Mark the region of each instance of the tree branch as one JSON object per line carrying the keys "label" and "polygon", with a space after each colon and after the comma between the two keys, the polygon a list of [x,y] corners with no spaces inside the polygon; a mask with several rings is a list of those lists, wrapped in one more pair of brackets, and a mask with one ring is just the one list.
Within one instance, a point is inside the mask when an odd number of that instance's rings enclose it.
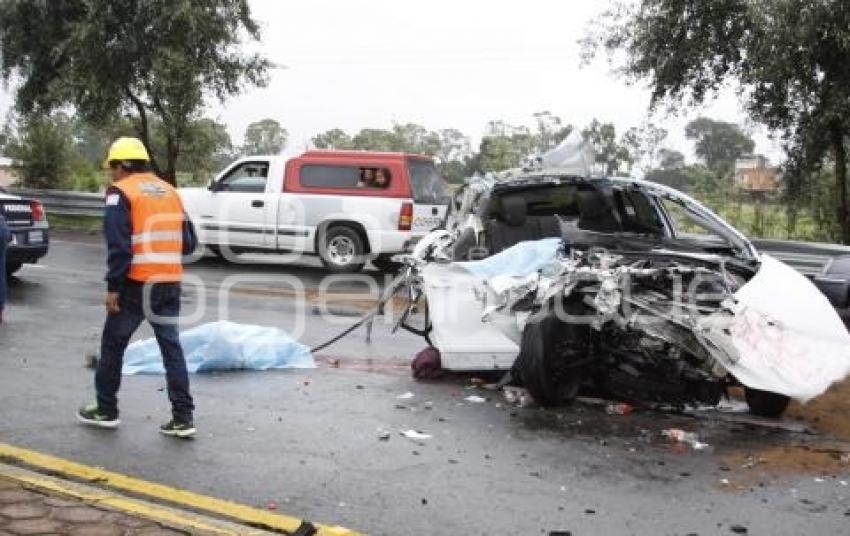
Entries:
{"label": "tree branch", "polygon": [[143,101],[135,96],[129,88],[125,88],[126,95],[136,108],[140,119],[140,127],[138,131],[142,142],[147,149],[149,155],[152,168],[159,175],[160,169],[154,153],[150,140],[150,130],[146,107]]}

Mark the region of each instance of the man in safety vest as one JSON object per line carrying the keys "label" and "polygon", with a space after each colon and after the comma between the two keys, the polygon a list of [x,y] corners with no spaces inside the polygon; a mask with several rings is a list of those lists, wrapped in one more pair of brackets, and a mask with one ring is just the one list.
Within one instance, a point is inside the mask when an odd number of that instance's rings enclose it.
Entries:
{"label": "man in safety vest", "polygon": [[159,429],[164,434],[187,438],[195,434],[193,419],[194,404],[190,394],[188,374],[177,326],[180,310],[180,284],[182,273],[182,257],[196,248],[195,232],[185,215],[181,200],[176,190],[151,172],[149,155],[142,142],[135,138],[122,137],[112,144],[105,164],[111,170],[112,183],[106,192],[104,229],[108,250],[107,294],[106,299],[107,317],[102,335],[100,356],[95,373],[96,402],[79,410],[76,417],[83,423],[106,428],[115,428],[119,424],[117,394],[120,385],[124,352],[131,337],[143,320],[147,319],[153,328],[161,353],[166,374],[168,396],[172,406],[172,419]]}

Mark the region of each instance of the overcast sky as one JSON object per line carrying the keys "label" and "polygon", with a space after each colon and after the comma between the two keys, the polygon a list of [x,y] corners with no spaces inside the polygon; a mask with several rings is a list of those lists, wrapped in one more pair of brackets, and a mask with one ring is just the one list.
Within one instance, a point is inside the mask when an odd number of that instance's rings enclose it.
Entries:
{"label": "overcast sky", "polygon": [[[427,2],[379,0],[316,0],[296,2],[273,0],[254,0],[250,3],[263,31],[261,50],[274,62],[286,67],[273,70],[269,87],[249,90],[223,104],[211,103],[208,114],[227,124],[234,141],[238,143],[248,123],[267,117],[279,120],[290,132],[289,152],[301,151],[316,133],[336,127],[353,132],[365,127],[388,128],[395,122],[417,122],[431,129],[458,128],[477,142],[488,120],[501,119],[513,124],[532,124],[534,111],[548,110],[581,128],[594,118],[615,123],[620,133],[647,120],[648,91],[639,87],[630,87],[610,73],[605,60],[588,67],[580,67],[578,39],[607,2],[592,0],[552,2],[537,0],[476,2],[459,0],[431,0]],[[728,121],[745,122],[736,98],[730,91],[706,108],[680,117],[656,116],[652,122],[671,131],[667,145],[692,155],[691,145],[681,132],[688,119],[701,114]],[[756,129],[757,150],[776,156],[778,150]],[[0,95],[0,108],[7,108],[12,100],[7,93]]]}

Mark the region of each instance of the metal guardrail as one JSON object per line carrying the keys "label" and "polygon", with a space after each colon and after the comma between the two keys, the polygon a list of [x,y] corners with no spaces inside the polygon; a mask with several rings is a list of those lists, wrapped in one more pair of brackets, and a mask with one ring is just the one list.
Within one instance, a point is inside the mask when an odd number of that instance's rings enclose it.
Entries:
{"label": "metal guardrail", "polygon": [[18,188],[8,188],[9,193],[23,197],[40,200],[48,214],[92,216],[96,217],[102,216],[104,207],[104,194],[50,190],[45,190]]}
{"label": "metal guardrail", "polygon": [[[850,246],[822,243],[764,239],[755,238],[751,240],[759,251],[768,253],[807,275],[813,275],[820,272],[829,259],[840,256],[850,255]],[[103,215],[104,201],[102,194],[48,190],[13,188],[8,192],[21,196],[40,200],[49,214],[93,216],[97,217]]]}

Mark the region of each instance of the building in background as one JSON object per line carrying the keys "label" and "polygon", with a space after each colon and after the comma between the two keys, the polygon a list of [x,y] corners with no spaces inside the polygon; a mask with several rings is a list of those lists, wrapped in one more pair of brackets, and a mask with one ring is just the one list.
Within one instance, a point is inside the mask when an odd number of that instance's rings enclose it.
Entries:
{"label": "building in background", "polygon": [[0,187],[5,187],[9,186],[18,180],[19,177],[15,169],[13,160],[12,159],[0,156]]}
{"label": "building in background", "polygon": [[767,158],[762,155],[746,155],[735,160],[735,172],[734,177],[736,185],[746,191],[757,192],[773,192],[779,189],[781,178],[777,167],[770,167]]}

